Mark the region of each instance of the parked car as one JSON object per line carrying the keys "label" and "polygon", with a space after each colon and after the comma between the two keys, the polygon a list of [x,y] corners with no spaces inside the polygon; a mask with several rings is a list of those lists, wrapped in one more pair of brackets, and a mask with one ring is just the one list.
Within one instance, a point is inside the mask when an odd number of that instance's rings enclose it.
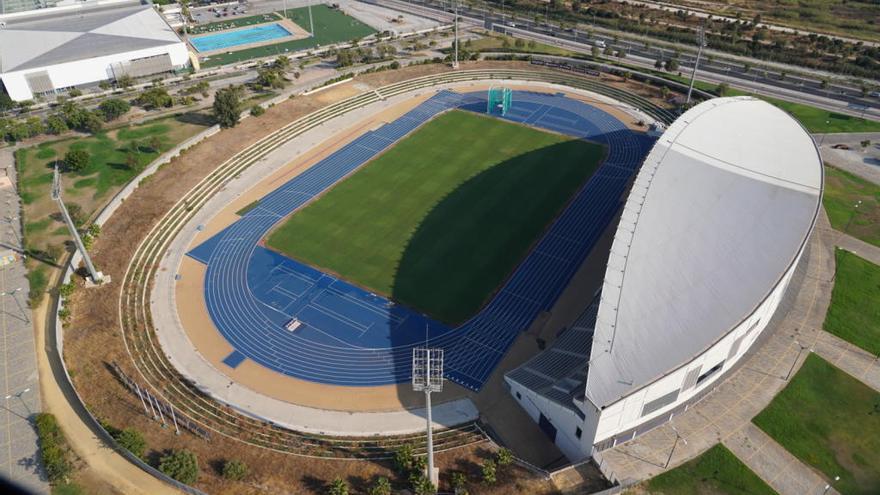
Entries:
{"label": "parked car", "polygon": [[832,146],[833,149],[848,150],[850,149],[850,146],[840,143],[842,144],[836,144]]}

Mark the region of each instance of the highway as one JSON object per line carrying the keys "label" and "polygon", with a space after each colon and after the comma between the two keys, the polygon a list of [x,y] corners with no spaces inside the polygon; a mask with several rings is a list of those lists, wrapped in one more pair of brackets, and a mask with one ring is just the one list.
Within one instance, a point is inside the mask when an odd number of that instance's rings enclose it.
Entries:
{"label": "highway", "polygon": [[[807,69],[731,56],[705,49],[700,65],[699,79],[714,83],[727,82],[730,86],[770,96],[792,100],[851,115],[880,120],[880,98],[862,97],[860,88],[853,88],[823,73],[813,78],[805,76]],[[619,37],[606,30],[595,29],[592,34],[580,29],[562,29],[557,24],[537,23],[531,19],[460,5],[459,13],[463,26],[480,27],[560,46],[576,52],[589,54],[595,44],[610,46],[614,51],[625,50],[627,55],[621,62],[634,66],[653,69],[656,61],[673,58],[678,50],[679,74],[690,75],[696,56],[690,50],[696,50],[696,46],[690,47],[678,46],[651,39],[635,40]],[[428,16],[448,22],[453,18],[448,2],[436,0],[371,0],[379,4]],[[745,63],[761,69],[744,70]],[[829,85],[823,89],[821,80],[827,78]]]}

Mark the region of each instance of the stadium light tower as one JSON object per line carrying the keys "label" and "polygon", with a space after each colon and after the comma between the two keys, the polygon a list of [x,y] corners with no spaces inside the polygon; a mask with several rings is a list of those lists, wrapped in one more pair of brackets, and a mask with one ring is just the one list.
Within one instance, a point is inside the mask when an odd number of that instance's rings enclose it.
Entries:
{"label": "stadium light tower", "polygon": [[436,488],[438,484],[439,473],[434,470],[431,402],[430,393],[435,392],[441,392],[443,387],[443,349],[437,349],[425,348],[413,348],[412,381],[414,391],[424,391],[426,400],[427,436],[427,477]]}
{"label": "stadium light tower", "polygon": [[312,13],[311,5],[311,1],[309,1],[308,6],[308,10],[310,26],[310,33],[311,37],[315,37],[313,20]]}
{"label": "stadium light tower", "polygon": [[70,216],[61,196],[60,173],[57,164],[54,169],[53,183],[51,193],[51,198],[57,202],[63,218],[74,240],[75,245],[80,252],[91,277],[91,281],[95,284],[99,285],[107,281],[102,273],[96,270],[89,255],[82,242],[82,240],[76,227]]}
{"label": "stadium light tower", "polygon": [[695,81],[695,79],[703,48],[706,46],[705,27],[705,22],[700,25],[697,36],[698,50],[697,56],[694,65],[687,95],[685,106],[689,105],[691,100],[691,96]]}
{"label": "stadium light tower", "polygon": [[454,58],[452,66],[454,68],[458,68],[459,64],[459,4],[459,0],[456,0],[455,6],[454,19]]}

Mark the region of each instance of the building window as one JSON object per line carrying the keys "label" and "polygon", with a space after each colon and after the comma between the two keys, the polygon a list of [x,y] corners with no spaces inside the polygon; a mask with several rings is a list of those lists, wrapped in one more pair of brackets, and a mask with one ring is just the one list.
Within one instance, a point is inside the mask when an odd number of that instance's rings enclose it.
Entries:
{"label": "building window", "polygon": [[521,394],[518,390],[515,394],[518,400],[521,400]]}
{"label": "building window", "polygon": [[582,430],[580,427],[576,427],[576,429],[575,434],[576,438],[581,439],[582,435]]}
{"label": "building window", "polygon": [[718,371],[723,367],[724,361],[722,361],[711,368],[701,375],[699,377],[696,384],[699,385]]}
{"label": "building window", "polygon": [[673,403],[677,400],[679,394],[679,390],[675,390],[668,393],[645,404],[643,408],[641,416],[645,416]]}

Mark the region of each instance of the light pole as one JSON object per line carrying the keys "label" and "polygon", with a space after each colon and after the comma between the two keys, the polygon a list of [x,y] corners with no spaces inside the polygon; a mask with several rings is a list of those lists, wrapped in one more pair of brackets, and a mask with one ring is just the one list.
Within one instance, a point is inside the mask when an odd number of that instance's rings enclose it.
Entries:
{"label": "light pole", "polygon": [[11,216],[5,218],[5,219],[9,225],[10,230],[18,243],[18,246],[22,251],[24,247],[20,237],[16,229],[15,228],[14,221],[19,220],[19,217],[15,216]]}
{"label": "light pole", "polygon": [[[826,137],[827,133],[828,132],[824,133],[823,133],[821,138],[820,141],[819,147],[821,147],[823,145],[825,137]],[[830,123],[829,119],[825,121],[826,126],[828,126]]]}
{"label": "light pole", "polygon": [[862,202],[862,200],[858,200],[853,206],[853,210],[847,223],[844,230],[844,233],[848,233],[848,230],[854,218],[857,214],[857,210]]}
{"label": "light pole", "polygon": [[670,422],[670,426],[675,433],[676,437],[673,445],[665,464],[664,469],[668,467],[679,440],[681,440],[687,446],[687,442],[685,438],[681,436],[677,429]]}
{"label": "light pole", "polygon": [[[6,395],[5,398],[7,401],[14,397],[16,398],[23,404],[29,415],[31,414],[30,408],[27,405],[22,398],[22,395],[30,391],[30,388],[26,388],[14,394]],[[7,408],[8,410],[8,405]]]}
{"label": "light pole", "polygon": [[105,282],[109,282],[103,274],[96,270],[88,253],[83,244],[78,231],[61,197],[60,173],[57,164],[54,169],[53,184],[51,192],[51,198],[57,203],[75,244],[81,255],[90,275],[92,283],[99,285]]}
{"label": "light pole", "polygon": [[[827,494],[831,487],[831,483],[827,483],[824,488],[823,495]],[[839,481],[840,477],[835,475],[834,482]]]}
{"label": "light pole", "polygon": [[459,15],[458,11],[459,7],[459,0],[456,0],[455,6],[454,19],[454,58],[452,66],[454,68],[458,68],[459,64],[458,59],[459,61]]}
{"label": "light pole", "polygon": [[413,391],[421,391],[425,392],[426,406],[427,434],[427,447],[426,451],[427,461],[427,478],[436,488],[438,484],[439,474],[434,468],[432,428],[431,392],[442,392],[443,382],[443,349],[413,348],[412,377]]}
{"label": "light pole", "polygon": [[12,296],[16,303],[19,309],[24,316],[26,323],[30,323],[29,317],[27,313],[19,301],[16,294],[23,290],[20,287],[13,290],[4,292],[0,295],[5,296]]}
{"label": "light pole", "polygon": [[703,49],[706,44],[705,37],[705,24],[701,24],[697,34],[698,52],[694,65],[690,82],[685,105],[686,107],[690,104],[691,96],[699,63]]}

